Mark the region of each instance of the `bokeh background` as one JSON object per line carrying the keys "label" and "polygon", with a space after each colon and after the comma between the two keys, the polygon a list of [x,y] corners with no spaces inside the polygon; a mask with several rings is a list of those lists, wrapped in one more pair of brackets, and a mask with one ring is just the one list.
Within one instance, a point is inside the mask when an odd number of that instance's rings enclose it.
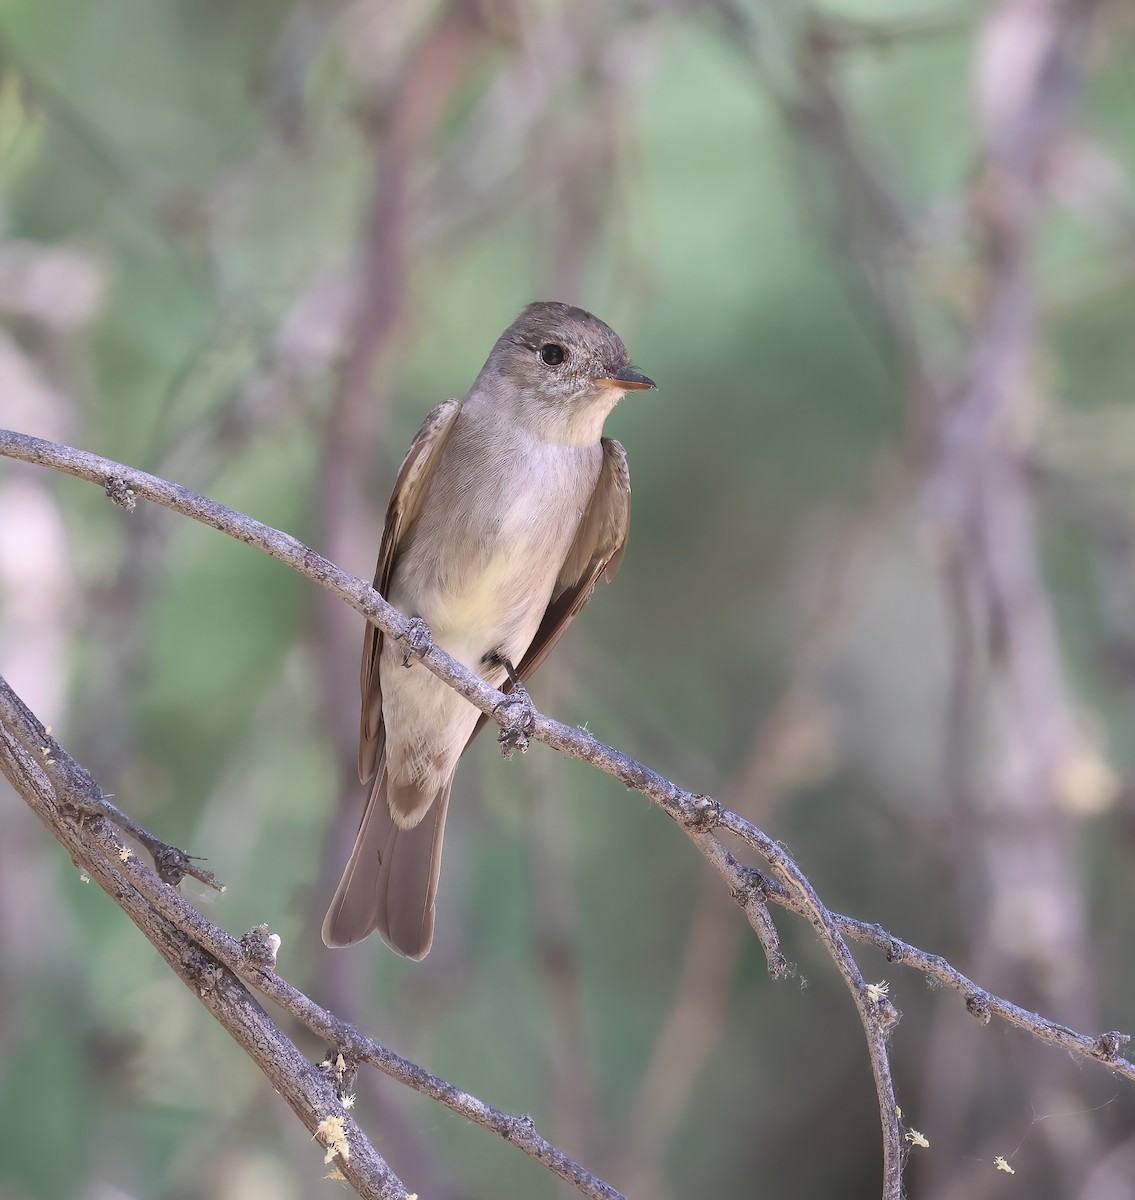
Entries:
{"label": "bokeh background", "polygon": [[[369,579],[396,464],[428,407],[467,388],[496,336],[531,298],[567,298],[606,318],[660,390],[624,401],[607,426],[627,446],[634,482],[633,538],[617,584],[601,590],[532,688],[537,704],[736,808],[785,841],[828,903],[947,956],[987,987],[1087,1032],[1134,1026],[1135,694],[1135,18],[1124,0],[562,1],[372,0],[4,0],[0,7],[0,415],[5,426],[70,442],[182,482],[292,533]],[[803,922],[777,918],[797,974],[774,984],[740,912],[680,832],[638,796],[542,747],[506,764],[486,736],[459,772],[433,954],[408,965],[374,942],[331,955],[317,931],[363,799],[353,771],[360,619],[275,562],[162,510],[123,513],[87,484],[0,462],[0,670],[119,803],[159,835],[207,858],[229,890],[220,898],[186,885],[207,914],[237,934],[262,921],[281,934],[288,979],[413,1059],[499,1107],[532,1114],[543,1132],[637,1200],[765,1194],[787,1200],[878,1195],[879,1125],[860,1028],[836,972]],[[106,897],[86,883],[8,787],[0,784],[0,1195],[5,1200],[292,1200],[335,1190],[307,1133]],[[903,1118],[931,1141],[907,1166],[912,1197],[1135,1198],[1135,1091],[998,1023],[982,1029],[958,998],[864,950],[858,958],[905,1014],[891,1041]],[[566,1195],[561,1185],[493,1136],[375,1077],[362,1078],[357,1116],[410,1187],[431,1200]]]}

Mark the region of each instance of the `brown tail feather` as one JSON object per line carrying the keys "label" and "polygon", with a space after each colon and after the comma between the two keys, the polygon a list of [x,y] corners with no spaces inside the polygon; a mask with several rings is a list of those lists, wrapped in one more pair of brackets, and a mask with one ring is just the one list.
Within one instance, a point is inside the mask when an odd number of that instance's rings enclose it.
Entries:
{"label": "brown tail feather", "polygon": [[436,897],[451,779],[437,794],[421,822],[412,829],[400,829],[392,820],[387,802],[385,762],[381,762],[350,857],[323,924],[321,937],[330,948],[352,945],[377,928],[384,941],[401,955],[414,959],[424,958],[432,945]]}
{"label": "brown tail feather", "polygon": [[386,802],[386,780],[385,763],[380,764],[350,856],[322,926],[322,939],[328,947],[345,947],[363,939],[375,928],[375,919],[378,906],[378,882],[379,864],[395,828],[389,814]]}
{"label": "brown tail feather", "polygon": [[391,833],[383,851],[379,868],[377,906],[374,925],[387,945],[410,959],[419,960],[425,957],[432,945],[435,920],[435,903],[441,864],[444,831],[452,781],[451,777],[437,794],[423,819],[413,828],[399,828],[391,821]]}

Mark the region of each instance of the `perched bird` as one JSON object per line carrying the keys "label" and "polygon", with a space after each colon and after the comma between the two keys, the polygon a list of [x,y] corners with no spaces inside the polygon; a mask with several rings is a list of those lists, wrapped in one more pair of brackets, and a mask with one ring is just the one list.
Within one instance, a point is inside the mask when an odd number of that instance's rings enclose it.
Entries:
{"label": "perched bird", "polygon": [[[612,578],[624,553],[630,518],[630,483],[624,448],[601,434],[606,417],[624,393],[656,386],[632,366],[624,343],[605,323],[579,308],[545,301],[529,305],[499,339],[465,398],[448,400],[430,411],[403,461],[387,513],[373,586],[398,610],[427,624],[437,645],[495,686],[520,686],[540,665],[591,595],[601,575]],[[350,858],[322,927],[327,946],[348,946],[377,929],[387,945],[411,959],[422,959],[431,948],[446,813],[458,761],[487,718],[426,669],[408,663],[406,651],[369,624],[365,633],[361,669],[360,779],[371,788]]]}

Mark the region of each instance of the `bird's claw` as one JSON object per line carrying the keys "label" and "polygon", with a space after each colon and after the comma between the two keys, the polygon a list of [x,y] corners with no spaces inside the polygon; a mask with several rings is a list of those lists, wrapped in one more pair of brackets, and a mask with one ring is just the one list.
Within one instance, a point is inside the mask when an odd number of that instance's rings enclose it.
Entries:
{"label": "bird's claw", "polygon": [[421,617],[414,617],[409,619],[406,629],[395,639],[404,645],[402,663],[404,668],[409,668],[415,658],[421,660],[429,650],[433,644],[432,634],[426,622]]}
{"label": "bird's claw", "polygon": [[535,730],[536,711],[532,701],[523,684],[516,682],[510,691],[494,710],[500,721],[501,726],[498,738],[503,757],[509,758],[514,750],[519,749],[521,753],[526,753],[529,747],[530,739]]}

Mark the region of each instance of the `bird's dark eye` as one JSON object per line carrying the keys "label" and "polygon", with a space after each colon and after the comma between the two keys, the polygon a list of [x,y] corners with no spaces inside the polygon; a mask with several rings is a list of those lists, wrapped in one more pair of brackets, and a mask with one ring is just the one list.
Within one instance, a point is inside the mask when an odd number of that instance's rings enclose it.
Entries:
{"label": "bird's dark eye", "polygon": [[546,343],[540,348],[539,355],[543,363],[549,366],[557,366],[562,364],[566,357],[566,352],[564,346],[554,343]]}

